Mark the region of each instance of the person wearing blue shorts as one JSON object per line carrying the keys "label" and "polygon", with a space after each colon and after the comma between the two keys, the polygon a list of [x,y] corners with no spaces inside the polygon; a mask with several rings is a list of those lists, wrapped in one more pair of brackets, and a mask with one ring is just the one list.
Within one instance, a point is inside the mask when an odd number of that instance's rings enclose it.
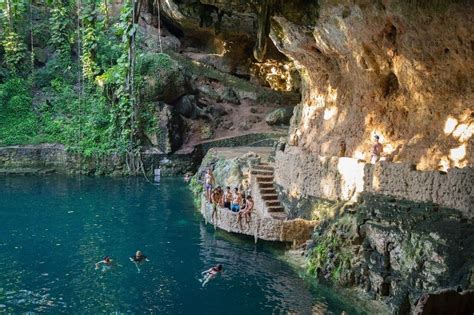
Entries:
{"label": "person wearing blue shorts", "polygon": [[236,189],[235,187],[233,197],[232,199],[231,208],[230,208],[232,212],[239,212],[240,210],[241,199],[241,195],[237,187]]}

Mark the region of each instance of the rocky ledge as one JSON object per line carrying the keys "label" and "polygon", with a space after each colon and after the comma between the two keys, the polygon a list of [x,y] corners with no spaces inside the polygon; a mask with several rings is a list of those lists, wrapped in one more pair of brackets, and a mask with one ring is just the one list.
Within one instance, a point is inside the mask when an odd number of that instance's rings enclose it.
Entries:
{"label": "rocky ledge", "polygon": [[218,228],[229,232],[252,236],[255,238],[255,243],[259,239],[270,241],[290,242],[294,244],[300,244],[305,242],[311,235],[316,222],[301,219],[285,220],[276,219],[262,214],[261,208],[256,208],[248,222],[244,219],[238,221],[238,214],[227,209],[218,207],[215,213],[211,204],[207,202],[204,196],[201,199],[201,207],[200,211],[206,222],[211,224]]}
{"label": "rocky ledge", "polygon": [[[312,220],[306,220],[298,218],[289,220],[284,212],[274,212],[272,206],[268,207],[267,202],[274,203],[279,201],[266,201],[259,190],[257,183],[257,176],[252,171],[259,163],[267,161],[271,156],[274,149],[266,147],[240,147],[236,148],[213,148],[208,151],[199,170],[193,179],[193,187],[200,197],[200,211],[206,221],[221,229],[230,232],[253,236],[257,239],[272,241],[291,242],[296,245],[306,242],[311,236],[317,222]],[[239,187],[244,181],[248,182],[255,203],[253,212],[249,221],[243,219],[239,222],[237,214],[227,209],[218,207],[214,212],[212,205],[201,195],[203,175],[209,168],[213,169],[216,180],[216,184],[222,186]]]}

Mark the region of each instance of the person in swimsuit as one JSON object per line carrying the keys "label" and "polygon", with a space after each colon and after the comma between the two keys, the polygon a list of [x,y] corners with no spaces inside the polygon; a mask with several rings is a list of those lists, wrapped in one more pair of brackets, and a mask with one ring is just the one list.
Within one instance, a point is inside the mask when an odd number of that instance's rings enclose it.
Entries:
{"label": "person in swimsuit", "polygon": [[146,257],[148,256],[143,255],[143,253],[139,250],[137,250],[136,254],[132,256],[130,256],[130,260],[133,262],[137,263],[141,263],[145,261],[147,262],[150,260]]}
{"label": "person in swimsuit", "polygon": [[211,196],[212,189],[215,183],[215,179],[211,169],[208,169],[207,173],[205,175],[205,183],[206,197],[210,203],[212,203]]}
{"label": "person in swimsuit", "polygon": [[211,198],[213,207],[212,217],[213,219],[215,215],[217,219],[217,207],[221,205],[220,204],[222,197],[222,190],[220,186],[219,186],[213,190],[211,194]]}
{"label": "person in swimsuit", "polygon": [[381,156],[383,152],[383,146],[379,141],[379,136],[377,135],[375,135],[375,141],[372,147],[371,154],[371,163],[374,164],[379,161]]}
{"label": "person in swimsuit", "polygon": [[242,190],[240,190],[240,195],[241,199],[240,208],[241,209],[245,208],[246,204],[246,195],[244,191]]}
{"label": "person in swimsuit", "polygon": [[146,257],[148,256],[143,255],[141,251],[137,250],[136,254],[132,256],[129,258],[135,265],[139,274],[141,271],[141,270],[138,265],[144,262],[148,262],[150,260]]}
{"label": "person in swimsuit", "polygon": [[95,269],[98,270],[100,265],[102,264],[103,266],[102,271],[105,271],[111,268],[112,264],[112,261],[109,256],[105,256],[103,259],[95,264]]}
{"label": "person in swimsuit", "polygon": [[232,199],[231,207],[231,211],[235,212],[239,212],[240,210],[241,199],[241,195],[237,187],[234,189],[234,193]]}
{"label": "person in swimsuit", "polygon": [[230,211],[231,207],[232,199],[232,194],[231,189],[228,185],[226,188],[226,190],[223,195],[223,206],[229,209]]}
{"label": "person in swimsuit", "polygon": [[202,272],[201,271],[201,275],[203,275],[203,279],[199,281],[202,281],[202,287],[204,287],[209,281],[213,279],[221,272],[223,272],[223,266],[220,264],[217,265],[209,269]]}
{"label": "person in swimsuit", "polygon": [[247,199],[245,208],[241,208],[243,209],[238,213],[238,222],[240,223],[242,217],[245,217],[246,219],[247,224],[249,223],[251,214],[252,211],[254,206],[254,202],[251,196],[250,195],[245,199]]}

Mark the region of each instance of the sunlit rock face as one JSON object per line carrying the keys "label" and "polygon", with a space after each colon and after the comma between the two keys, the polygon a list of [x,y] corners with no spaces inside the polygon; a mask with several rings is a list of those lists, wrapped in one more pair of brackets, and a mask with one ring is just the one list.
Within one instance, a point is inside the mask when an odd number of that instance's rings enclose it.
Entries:
{"label": "sunlit rock face", "polygon": [[297,91],[299,87],[299,76],[292,62],[276,49],[272,42],[268,37],[270,26],[270,18],[276,11],[281,12],[281,8],[289,5],[282,5],[270,0],[259,1],[255,0],[191,0],[187,1],[173,0],[162,1],[161,8],[166,26],[182,38],[183,44],[181,48],[183,54],[192,59],[209,65],[221,71],[248,78],[254,83],[272,88],[278,91]]}
{"label": "sunlit rock face", "polygon": [[[474,75],[473,48],[474,38],[472,17],[474,13],[474,5],[464,2],[439,5],[420,6],[388,1],[321,1],[316,18],[309,23],[300,23],[288,20],[289,12],[272,16],[270,37],[279,50],[295,61],[302,77],[303,102],[296,108],[292,123],[292,132],[298,135],[298,145],[311,152],[322,155],[339,155],[341,141],[345,142],[345,155],[368,160],[371,142],[375,134],[380,135],[388,160],[416,163],[418,169],[446,169],[456,167],[473,167],[474,98],[472,79]],[[303,5],[296,10],[309,11]]]}

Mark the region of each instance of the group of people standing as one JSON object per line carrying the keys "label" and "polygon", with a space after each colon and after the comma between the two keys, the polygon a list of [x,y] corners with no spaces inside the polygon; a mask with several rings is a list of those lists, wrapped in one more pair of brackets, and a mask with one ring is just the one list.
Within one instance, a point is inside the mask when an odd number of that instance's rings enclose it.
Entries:
{"label": "group of people standing", "polygon": [[247,223],[249,223],[254,204],[253,198],[249,193],[248,186],[248,182],[243,182],[246,184],[239,187],[235,187],[232,192],[231,187],[227,186],[225,190],[218,186],[214,188],[215,184],[215,179],[211,169],[208,169],[205,175],[204,184],[207,199],[213,206],[213,218],[217,213],[217,207],[226,208],[235,213],[238,213],[238,221],[245,217]]}

